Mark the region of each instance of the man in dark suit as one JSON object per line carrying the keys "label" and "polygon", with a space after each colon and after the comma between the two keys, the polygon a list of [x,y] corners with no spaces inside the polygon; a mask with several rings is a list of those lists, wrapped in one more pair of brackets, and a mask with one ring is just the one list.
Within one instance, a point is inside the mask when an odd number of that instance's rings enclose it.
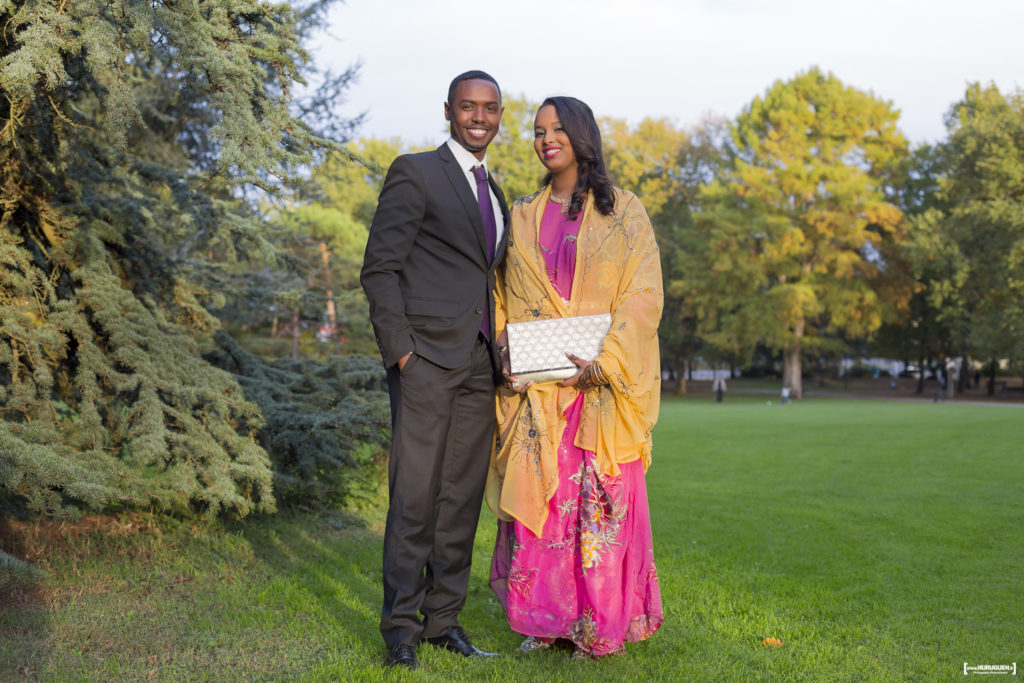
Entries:
{"label": "man in dark suit", "polygon": [[508,211],[502,191],[485,170],[485,150],[498,131],[502,112],[500,88],[490,75],[472,70],[453,79],[444,109],[452,137],[435,151],[397,157],[388,171],[371,227],[360,280],[370,302],[371,318],[387,372],[392,413],[393,437],[389,466],[389,506],[384,539],[383,568],[384,597],[380,630],[388,648],[388,663],[416,669],[415,645],[421,640],[466,656],[496,656],[476,649],[457,621],[468,587],[472,547],[479,516],[494,431],[494,390],[500,377],[493,324],[495,268],[506,252]]}

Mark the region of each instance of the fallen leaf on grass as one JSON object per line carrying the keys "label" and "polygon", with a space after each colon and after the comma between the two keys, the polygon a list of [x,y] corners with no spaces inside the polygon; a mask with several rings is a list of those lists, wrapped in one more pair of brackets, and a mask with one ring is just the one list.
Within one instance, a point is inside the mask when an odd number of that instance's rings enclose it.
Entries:
{"label": "fallen leaf on grass", "polygon": [[776,638],[772,637],[767,637],[762,640],[762,645],[765,647],[783,647],[784,643],[780,640]]}

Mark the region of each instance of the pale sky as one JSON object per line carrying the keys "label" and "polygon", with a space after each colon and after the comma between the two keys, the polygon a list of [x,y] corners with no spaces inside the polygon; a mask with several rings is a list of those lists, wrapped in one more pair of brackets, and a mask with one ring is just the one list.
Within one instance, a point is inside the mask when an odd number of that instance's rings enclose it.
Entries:
{"label": "pale sky", "polygon": [[504,93],[539,101],[550,95],[572,95],[589,103],[597,115],[623,118],[634,124],[646,117],[667,117],[680,127],[692,126],[707,112],[732,117],[776,80],[788,80],[814,64],[848,84],[892,102],[901,113],[900,127],[912,142],[935,141],[945,136],[943,114],[963,95],[968,81],[993,82],[1005,93],[1024,85],[1024,0],[537,0],[508,0],[498,3],[445,0],[350,0],[333,8],[330,23],[314,50],[316,62],[343,68],[360,59],[364,64],[341,115],[368,112],[360,136],[383,138],[399,137],[410,143],[441,143],[447,136],[442,107],[450,80],[459,73],[477,67],[496,77]]}

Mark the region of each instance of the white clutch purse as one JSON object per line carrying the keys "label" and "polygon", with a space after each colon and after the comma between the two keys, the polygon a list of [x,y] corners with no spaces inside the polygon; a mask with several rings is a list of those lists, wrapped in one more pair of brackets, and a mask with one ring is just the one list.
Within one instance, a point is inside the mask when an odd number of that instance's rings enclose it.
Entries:
{"label": "white clutch purse", "polygon": [[577,371],[576,366],[565,356],[568,352],[584,360],[595,360],[599,354],[605,337],[611,325],[611,314],[603,314],[534,320],[507,324],[511,372],[517,379],[516,387],[531,382],[538,383],[562,380],[573,376]]}

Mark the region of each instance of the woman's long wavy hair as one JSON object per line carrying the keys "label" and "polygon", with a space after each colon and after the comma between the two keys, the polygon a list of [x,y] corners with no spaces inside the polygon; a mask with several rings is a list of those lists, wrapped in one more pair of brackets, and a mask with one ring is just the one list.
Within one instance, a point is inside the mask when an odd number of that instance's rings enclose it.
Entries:
{"label": "woman's long wavy hair", "polygon": [[[568,212],[569,218],[575,220],[581,213],[588,189],[593,191],[596,209],[603,215],[612,215],[615,201],[613,187],[604,163],[600,130],[591,108],[583,102],[573,97],[556,96],[545,99],[540,108],[549,105],[554,106],[562,127],[568,138],[578,165],[576,184],[572,194]],[[542,186],[548,185],[553,180],[550,172],[543,177]]]}

